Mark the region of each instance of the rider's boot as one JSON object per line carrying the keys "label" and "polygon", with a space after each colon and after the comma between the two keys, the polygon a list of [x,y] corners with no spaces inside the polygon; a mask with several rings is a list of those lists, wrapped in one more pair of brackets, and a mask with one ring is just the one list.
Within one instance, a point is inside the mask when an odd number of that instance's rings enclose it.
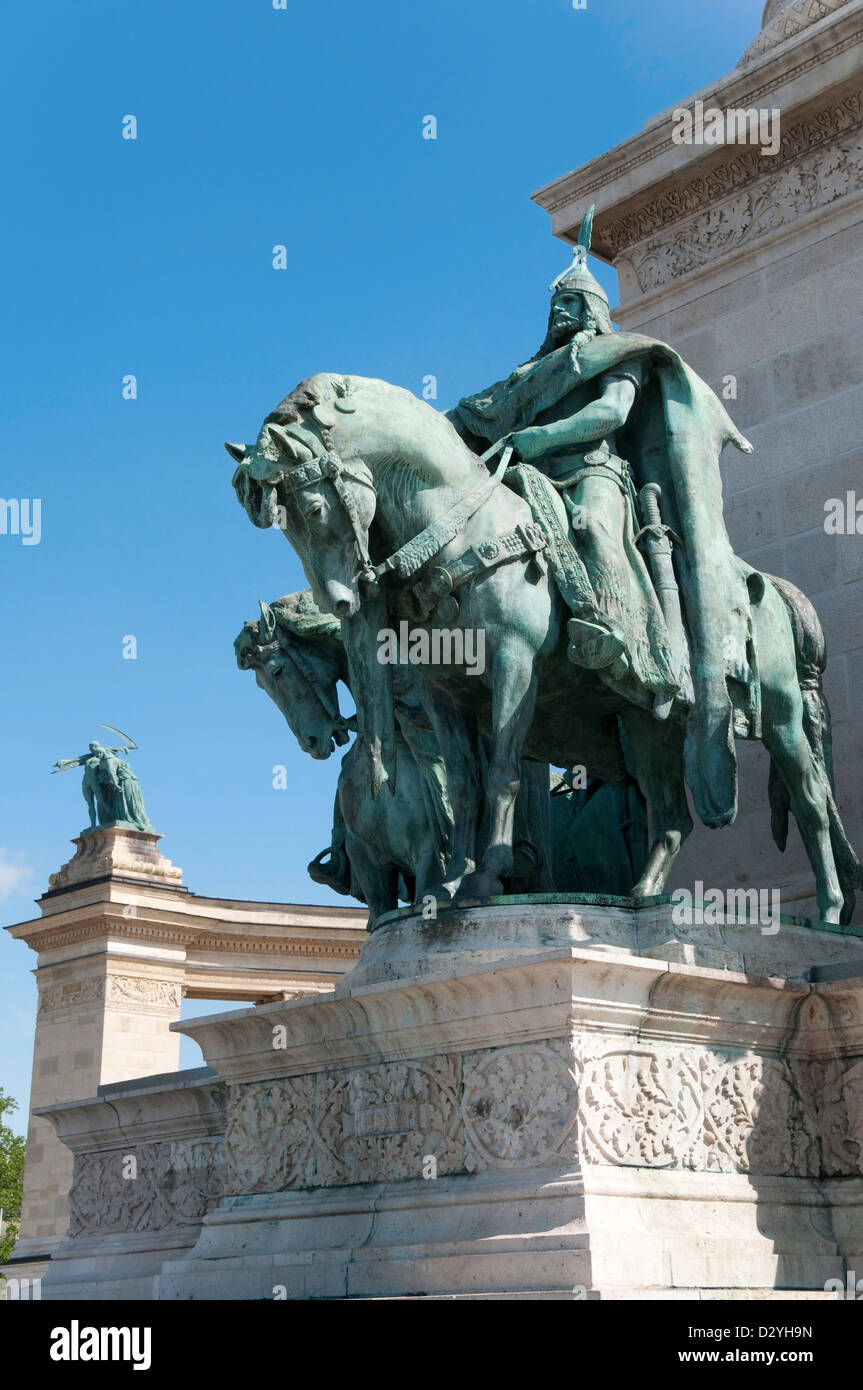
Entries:
{"label": "rider's boot", "polygon": [[635,672],[625,638],[617,627],[591,609],[581,609],[584,616],[574,617],[568,620],[567,628],[569,640],[567,655],[574,664],[596,671],[601,680],[617,693],[648,710],[659,720],[669,717],[676,692],[672,689],[657,691],[644,686]]}
{"label": "rider's boot", "polygon": [[574,617],[568,620],[567,629],[569,640],[567,655],[574,664],[590,669],[605,672],[615,680],[620,680],[627,672],[631,665],[623,636],[606,622],[596,617],[586,618]]}

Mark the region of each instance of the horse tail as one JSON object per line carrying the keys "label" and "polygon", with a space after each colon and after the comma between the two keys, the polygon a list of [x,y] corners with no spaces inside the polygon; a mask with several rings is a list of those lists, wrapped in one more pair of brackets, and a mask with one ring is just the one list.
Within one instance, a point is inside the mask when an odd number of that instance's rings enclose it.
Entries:
{"label": "horse tail", "polygon": [[[814,606],[800,590],[786,580],[770,575],[765,575],[784,601],[792,626],[797,672],[803,703],[803,727],[815,766],[824,776],[827,788],[827,809],[832,849],[844,900],[841,922],[846,925],[850,920],[855,902],[855,889],[863,887],[863,867],[847,838],[835,799],[834,768],[830,709],[823,691],[822,681],[826,663],[826,645],[823,631]],[[773,837],[781,851],[786,845],[790,802],[785,781],[771,759],[768,789]]]}

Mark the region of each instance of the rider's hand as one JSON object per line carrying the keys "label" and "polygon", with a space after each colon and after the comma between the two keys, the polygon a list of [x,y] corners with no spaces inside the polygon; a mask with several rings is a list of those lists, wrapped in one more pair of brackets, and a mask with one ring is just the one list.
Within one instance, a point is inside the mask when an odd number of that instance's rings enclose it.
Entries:
{"label": "rider's hand", "polygon": [[529,461],[540,456],[548,450],[549,444],[544,427],[529,427],[513,434],[511,440],[520,457],[524,460]]}

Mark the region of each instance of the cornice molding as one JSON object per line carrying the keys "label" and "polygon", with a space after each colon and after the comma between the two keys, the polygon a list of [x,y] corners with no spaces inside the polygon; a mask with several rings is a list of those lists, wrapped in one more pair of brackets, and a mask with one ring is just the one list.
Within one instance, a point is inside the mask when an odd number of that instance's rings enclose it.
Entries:
{"label": "cornice molding", "polygon": [[[322,939],[313,935],[283,936],[252,935],[247,931],[223,935],[204,928],[196,930],[187,926],[143,923],[128,919],[103,917],[58,930],[38,934],[37,948],[40,953],[61,948],[66,945],[109,936],[117,940],[134,940],[192,948],[197,951],[213,951],[232,955],[319,956],[355,960],[366,934],[364,928],[356,927],[357,938],[348,940]],[[61,965],[65,962],[59,961],[51,964]]]}
{"label": "cornice molding", "polygon": [[[666,154],[678,149],[671,136],[672,112],[679,107],[691,106],[695,100],[703,100],[704,105],[731,105],[745,107],[758,103],[759,99],[798,79],[814,69],[836,59],[863,42],[863,25],[859,25],[827,48],[821,48],[777,74],[767,77],[765,68],[759,66],[758,75],[762,80],[752,83],[755,74],[743,73],[736,69],[709,87],[682,100],[654,118],[647,127],[586,164],[537,190],[531,199],[552,215],[574,202],[588,203],[592,194]],[[594,229],[598,249],[602,255],[601,209]],[[704,147],[705,157],[715,153],[715,148]],[[782,66],[783,60],[778,56],[774,61],[778,70]]]}
{"label": "cornice molding", "polygon": [[648,198],[632,211],[618,217],[609,216],[603,223],[602,242],[614,259],[631,246],[696,212],[704,212],[706,205],[727,194],[738,192],[778,173],[790,164],[797,164],[808,154],[817,154],[841,135],[852,135],[863,126],[863,89],[858,82],[851,88],[812,108],[797,120],[782,134],[779,150],[775,156],[763,156],[757,147],[736,147],[734,154],[724,158],[700,174],[678,178],[660,193]]}

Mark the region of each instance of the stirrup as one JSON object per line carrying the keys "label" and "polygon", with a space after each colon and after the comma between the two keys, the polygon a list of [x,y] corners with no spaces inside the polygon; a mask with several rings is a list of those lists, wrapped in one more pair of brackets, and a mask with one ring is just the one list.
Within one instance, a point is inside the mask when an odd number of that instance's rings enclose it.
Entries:
{"label": "stirrup", "polygon": [[569,640],[567,656],[575,664],[589,669],[602,670],[612,666],[616,668],[611,674],[618,679],[630,667],[623,638],[602,624],[574,617],[566,623]]}

